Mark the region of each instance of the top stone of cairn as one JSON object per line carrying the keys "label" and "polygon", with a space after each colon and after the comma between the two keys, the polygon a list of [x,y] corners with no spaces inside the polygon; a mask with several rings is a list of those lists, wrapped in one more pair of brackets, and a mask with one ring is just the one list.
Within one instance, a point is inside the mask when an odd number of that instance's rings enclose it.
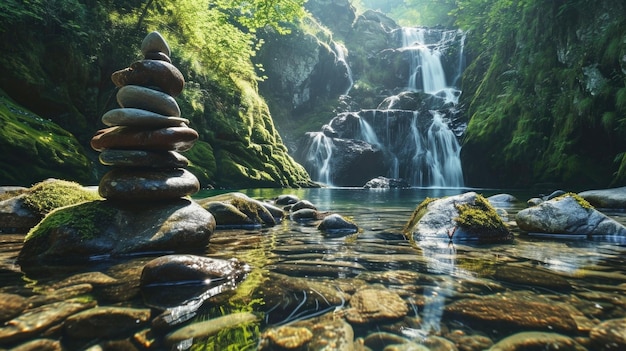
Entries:
{"label": "top stone of cairn", "polygon": [[141,52],[145,55],[150,53],[161,52],[169,57],[171,54],[170,47],[158,31],[153,31],[146,36],[143,40],[141,46]]}

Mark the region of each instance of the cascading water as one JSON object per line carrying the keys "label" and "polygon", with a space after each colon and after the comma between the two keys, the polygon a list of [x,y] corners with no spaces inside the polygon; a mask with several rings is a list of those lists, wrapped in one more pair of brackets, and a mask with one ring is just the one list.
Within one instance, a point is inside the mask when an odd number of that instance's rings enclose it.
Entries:
{"label": "cascading water", "polygon": [[346,77],[349,81],[349,85],[345,92],[341,95],[348,95],[354,84],[354,80],[353,78],[352,71],[346,59],[345,48],[341,44],[334,42],[334,51],[337,56],[337,61],[345,67],[346,71]]}
{"label": "cascading water", "polygon": [[[304,165],[315,180],[329,185],[348,186],[363,185],[361,177],[366,173],[373,178],[381,175],[389,178],[403,179],[413,186],[424,187],[463,187],[463,177],[460,159],[460,146],[457,140],[458,135],[450,129],[449,125],[461,92],[451,83],[456,83],[462,71],[465,34],[460,31],[422,28],[403,28],[397,34],[401,42],[395,52],[406,57],[409,72],[401,93],[397,95],[386,97],[377,109],[361,110],[357,112],[345,112],[338,115],[325,127],[324,132],[309,133],[309,142],[305,149]],[[350,92],[353,84],[352,73],[345,58],[343,47],[336,45],[335,50],[338,62],[345,64],[350,77],[350,87],[345,94]],[[417,101],[409,110],[403,103],[408,98]],[[342,175],[339,182],[337,172],[351,172],[349,176]],[[364,154],[378,156],[365,159]],[[453,45],[456,51],[451,54],[449,50]]]}

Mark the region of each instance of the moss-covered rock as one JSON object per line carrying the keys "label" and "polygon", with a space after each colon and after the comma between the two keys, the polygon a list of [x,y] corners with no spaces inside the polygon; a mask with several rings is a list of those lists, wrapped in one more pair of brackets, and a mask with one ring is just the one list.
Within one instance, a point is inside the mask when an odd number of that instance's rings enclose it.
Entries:
{"label": "moss-covered rock", "polygon": [[445,245],[450,242],[475,242],[482,243],[509,242],[513,237],[496,211],[483,196],[472,192],[438,199],[426,199],[417,207],[404,229],[404,233],[422,246],[438,246]]}
{"label": "moss-covered rock", "polygon": [[194,202],[187,199],[181,199],[174,201],[135,205],[127,205],[104,200],[84,202],[73,206],[62,207],[52,211],[36,226],[27,234],[23,247],[18,256],[18,261],[24,270],[42,263],[75,262],[83,262],[98,258],[116,257],[129,254],[147,254],[156,252],[171,251],[183,253],[203,252],[215,228],[215,219],[210,213]]}

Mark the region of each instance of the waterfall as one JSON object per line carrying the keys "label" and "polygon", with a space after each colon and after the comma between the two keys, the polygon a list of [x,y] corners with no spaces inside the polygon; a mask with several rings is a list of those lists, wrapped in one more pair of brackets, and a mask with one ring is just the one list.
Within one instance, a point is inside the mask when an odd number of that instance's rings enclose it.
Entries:
{"label": "waterfall", "polygon": [[[415,28],[402,28],[402,46],[400,50],[410,52],[410,57],[408,91],[418,91],[417,77],[421,72],[422,80],[422,90],[426,93],[442,97],[446,101],[457,105],[460,92],[456,89],[448,85],[445,72],[441,60],[441,56],[451,40],[457,35],[456,31],[437,31],[441,36],[435,40],[426,40],[426,34],[430,34],[433,30],[420,27]],[[463,48],[465,35],[460,43]],[[462,59],[462,51],[460,56]]]}
{"label": "waterfall", "polygon": [[329,185],[332,185],[331,170],[330,162],[331,162],[333,151],[333,141],[322,132],[313,132],[312,135],[306,158],[307,160],[306,165],[311,165],[313,169],[307,169],[311,174],[316,171],[316,180]]}
{"label": "waterfall", "polygon": [[349,81],[349,85],[345,92],[341,95],[348,95],[354,84],[354,80],[353,78],[352,71],[346,59],[345,52],[345,48],[340,44],[334,41],[334,50],[337,56],[337,62],[342,64],[345,68],[348,81]]}
{"label": "waterfall", "polygon": [[[314,180],[330,185],[343,186],[362,186],[361,179],[365,177],[373,178],[380,176],[404,180],[415,187],[460,187],[464,185],[460,157],[460,147],[455,134],[450,127],[459,111],[456,107],[461,91],[454,87],[462,73],[464,61],[463,54],[465,35],[462,31],[420,28],[404,28],[393,36],[400,40],[396,50],[398,61],[407,64],[408,73],[406,85],[397,87],[398,95],[382,96],[377,109],[362,109],[357,112],[341,112],[323,127],[323,132],[307,133],[309,138],[308,145],[300,149],[300,158]],[[345,48],[335,43],[336,61],[345,65],[350,83],[346,96],[353,87],[352,72],[345,59]],[[388,73],[393,76],[397,71]]]}

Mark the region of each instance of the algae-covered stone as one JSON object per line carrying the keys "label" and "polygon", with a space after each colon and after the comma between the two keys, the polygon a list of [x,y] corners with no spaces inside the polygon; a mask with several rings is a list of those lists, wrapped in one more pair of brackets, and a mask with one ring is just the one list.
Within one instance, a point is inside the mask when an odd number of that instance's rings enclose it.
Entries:
{"label": "algae-covered stone", "polygon": [[436,199],[426,198],[416,209],[404,229],[405,235],[412,235],[413,239],[425,245],[460,241],[487,242],[505,242],[512,239],[512,235],[496,211],[484,197],[474,192],[469,192],[459,195]]}
{"label": "algae-covered stone", "polygon": [[593,236],[600,235],[609,235],[626,236],[626,227],[614,220],[596,210],[586,201],[581,197],[575,194],[569,193],[543,202],[536,206],[519,211],[516,217],[516,221],[520,229],[527,232],[536,233],[563,234],[572,234]]}
{"label": "algae-covered stone", "polygon": [[179,199],[167,203],[157,202],[146,204],[122,204],[109,201],[93,201],[58,209],[50,213],[35,227],[27,235],[18,259],[23,269],[37,262],[72,262],[86,261],[95,257],[113,257],[131,253],[171,251],[182,252],[195,252],[204,250],[215,227],[215,221],[212,215],[194,202],[184,199]]}

